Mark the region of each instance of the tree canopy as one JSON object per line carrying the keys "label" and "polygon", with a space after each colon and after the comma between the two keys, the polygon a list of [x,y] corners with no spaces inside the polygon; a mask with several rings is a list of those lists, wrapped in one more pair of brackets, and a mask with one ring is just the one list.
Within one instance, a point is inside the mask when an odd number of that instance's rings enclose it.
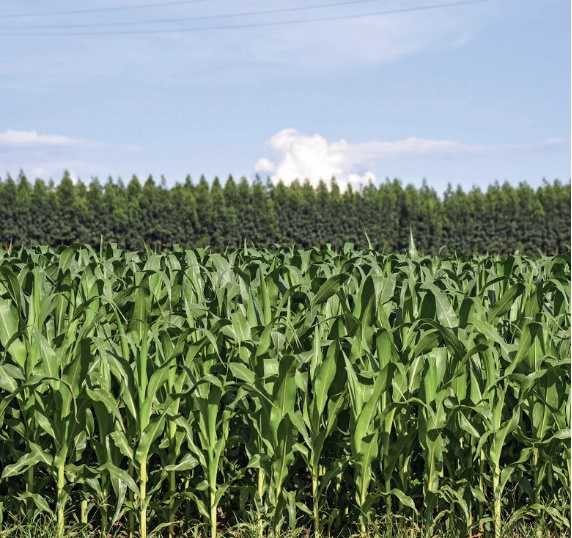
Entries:
{"label": "tree canopy", "polygon": [[111,241],[126,249],[139,249],[145,243],[158,250],[169,249],[174,243],[186,247],[211,247],[218,250],[241,246],[245,244],[266,247],[277,244],[305,247],[330,243],[335,248],[349,242],[360,248],[369,246],[388,252],[404,251],[407,247],[411,228],[418,250],[429,254],[437,253],[443,248],[468,253],[508,254],[516,250],[529,254],[556,254],[570,249],[570,183],[547,182],[535,189],[523,182],[517,186],[495,183],[484,190],[477,188],[468,191],[450,186],[442,197],[426,184],[419,188],[395,180],[367,186],[358,191],[350,187],[342,193],[334,179],[329,186],[322,182],[315,188],[308,182],[295,182],[290,185],[250,182],[243,178],[237,181],[231,176],[223,183],[216,177],[209,183],[204,176],[194,183],[190,177],[168,189],[163,177],[158,183],[151,175],[143,182],[134,176],[127,183],[109,178],[104,184],[93,178],[90,183],[76,182],[66,173],[58,184],[37,179],[32,184],[22,172],[16,180],[9,176],[0,181],[0,241],[3,245],[26,246],[41,244],[57,247],[77,241],[95,246]]}

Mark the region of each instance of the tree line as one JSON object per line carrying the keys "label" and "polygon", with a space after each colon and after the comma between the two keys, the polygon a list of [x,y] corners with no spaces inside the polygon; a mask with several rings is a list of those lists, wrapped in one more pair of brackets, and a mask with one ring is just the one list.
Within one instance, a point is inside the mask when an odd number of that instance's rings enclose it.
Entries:
{"label": "tree line", "polygon": [[151,176],[142,182],[135,176],[128,182],[109,179],[103,184],[94,178],[89,184],[73,181],[67,171],[60,182],[37,180],[30,182],[22,172],[16,179],[9,176],[0,180],[0,243],[17,247],[41,244],[54,247],[79,242],[95,246],[111,241],[126,249],[140,249],[145,243],[158,250],[169,249],[174,243],[186,247],[211,247],[218,250],[248,245],[267,247],[277,244],[305,247],[330,243],[335,249],[349,242],[359,248],[372,247],[389,253],[407,250],[411,228],[418,251],[429,254],[455,249],[468,254],[478,253],[507,254],[516,251],[533,255],[562,253],[570,248],[570,183],[547,182],[535,189],[523,182],[517,186],[495,183],[482,190],[475,187],[469,192],[449,186],[442,197],[425,183],[419,188],[393,180],[355,190],[350,187],[342,192],[334,179],[328,185],[323,181],[315,188],[308,182],[295,182],[290,185],[234,180],[231,175],[223,184],[217,177],[209,183],[203,175],[196,183],[189,177],[169,189],[164,178],[157,182]]}

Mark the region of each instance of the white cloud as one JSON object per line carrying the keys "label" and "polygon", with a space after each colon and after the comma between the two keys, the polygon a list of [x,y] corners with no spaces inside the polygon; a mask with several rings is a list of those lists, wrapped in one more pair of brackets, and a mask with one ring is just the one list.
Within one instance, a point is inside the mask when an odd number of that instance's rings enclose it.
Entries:
{"label": "white cloud", "polygon": [[307,135],[293,128],[287,128],[278,132],[268,141],[267,146],[275,156],[275,160],[263,157],[257,161],[255,168],[258,173],[268,174],[275,183],[281,180],[287,185],[297,179],[301,181],[308,179],[315,187],[321,179],[327,183],[334,176],[341,188],[345,189],[349,183],[355,187],[376,181],[375,164],[379,162],[385,165],[408,161],[414,158],[420,159],[428,165],[428,160],[436,158],[473,155],[480,156],[500,154],[516,151],[541,151],[547,149],[562,147],[568,142],[557,138],[526,144],[501,144],[493,145],[471,144],[449,140],[427,139],[414,137],[393,141],[373,141],[352,144],[343,139],[329,143],[321,134]]}
{"label": "white cloud", "polygon": [[447,140],[426,139],[414,137],[410,137],[404,140],[394,141],[374,141],[353,145],[352,150],[356,155],[365,158],[399,157],[409,155],[443,155],[476,154],[486,155],[504,153],[508,151],[553,149],[566,146],[567,142],[559,138],[553,138],[526,144],[470,144]]}
{"label": "white cloud", "polygon": [[[353,18],[323,23],[277,27],[269,41],[265,32],[259,32],[264,42],[255,38],[238,47],[239,51],[247,49],[252,57],[262,61],[302,66],[325,70],[341,66],[352,67],[357,63],[361,65],[372,65],[389,62],[423,52],[453,48],[466,44],[477,34],[488,11],[486,6],[475,4],[459,9],[449,9]],[[382,12],[400,8],[396,3],[389,7],[377,11]],[[353,15],[353,11],[348,11],[347,15]]]}
{"label": "white cloud", "polygon": [[59,180],[63,175],[64,169],[68,171],[73,179],[81,178],[85,180],[93,176],[105,176],[111,172],[110,163],[131,153],[138,152],[139,148],[133,145],[121,146],[102,142],[70,137],[57,134],[41,134],[36,131],[30,131],[7,129],[0,132],[0,174],[8,173],[14,177],[21,169],[30,178],[39,178]]}
{"label": "white cloud", "polygon": [[[392,61],[401,57],[460,46],[476,35],[495,7],[484,2],[444,8],[396,13],[391,12],[431,5],[427,0],[386,0],[361,5],[333,6],[297,12],[214,21],[191,21],[174,25],[152,25],[148,28],[136,27],[132,29],[187,28],[238,26],[233,30],[111,36],[101,39],[73,39],[74,46],[70,48],[68,39],[55,39],[49,44],[58,62],[45,62],[44,38],[38,39],[38,46],[24,47],[18,51],[18,61],[0,63],[0,87],[11,90],[25,86],[28,91],[38,91],[37,79],[49,85],[97,79],[112,82],[119,73],[137,83],[159,84],[163,90],[166,84],[180,84],[180,80],[191,73],[195,82],[198,76],[225,81],[229,80],[229,71],[242,73],[249,64],[257,64],[265,69],[255,69],[256,77],[273,76],[273,66],[291,65],[322,70]],[[244,0],[238,9],[212,2],[199,3],[192,8],[192,16],[221,15],[238,12],[261,11],[261,0]],[[308,20],[344,16],[349,18],[297,24],[240,28],[241,24],[258,24]],[[309,8],[305,0],[282,0],[271,4],[278,8]],[[182,17],[180,6],[164,6],[165,17]],[[109,22],[109,14],[94,15],[93,22]],[[232,77],[232,84],[238,78],[252,82],[252,69],[247,77]],[[182,64],[189,66],[187,70],[180,69]],[[117,86],[114,91],[121,92],[121,86]],[[106,31],[104,27],[92,31]],[[117,20],[126,20],[124,15]]]}
{"label": "white cloud", "polygon": [[30,179],[41,178],[46,180],[51,179],[58,181],[63,177],[64,171],[68,171],[70,177],[75,184],[79,178],[85,182],[90,180],[91,177],[97,177],[104,178],[109,172],[105,167],[99,164],[85,161],[72,160],[70,161],[54,161],[35,163],[33,165],[23,168]]}
{"label": "white cloud", "polygon": [[327,182],[334,176],[341,188],[345,188],[349,183],[365,183],[374,178],[372,171],[360,171],[361,159],[352,156],[352,147],[343,139],[337,142],[329,143],[325,138],[318,134],[306,135],[290,127],[279,132],[268,141],[269,148],[279,156],[278,162],[274,162],[266,158],[261,158],[256,165],[256,171],[260,173],[269,173],[274,181],[282,180],[288,184],[297,179],[302,180],[307,179],[316,186],[321,178]]}
{"label": "white cloud", "polygon": [[343,139],[331,143],[319,134],[307,135],[293,128],[288,128],[280,131],[271,138],[267,144],[270,150],[277,155],[277,160],[273,161],[265,157],[258,161],[255,168],[258,173],[268,173],[275,182],[281,180],[288,184],[297,179],[301,181],[307,179],[315,186],[321,180],[328,182],[334,176],[341,188],[346,188],[349,183],[355,186],[377,180],[375,174],[370,168],[373,161],[384,158],[415,154],[453,153],[479,151],[478,147],[445,140],[422,139],[413,137],[400,141],[377,141],[355,144],[351,144]]}
{"label": "white cloud", "polygon": [[20,131],[8,129],[0,133],[0,149],[9,148],[9,149],[18,148],[58,147],[60,148],[71,147],[88,149],[102,147],[102,143],[95,142],[58,135],[43,135],[39,134],[35,131]]}
{"label": "white cloud", "polygon": [[[256,76],[273,76],[285,68],[293,67],[314,72],[326,72],[343,67],[347,69],[370,67],[417,54],[460,47],[471,41],[489,17],[492,9],[487,3],[477,3],[460,6],[450,6],[446,9],[434,9],[394,13],[406,9],[419,8],[429,5],[421,0],[388,0],[382,4],[338,6],[334,8],[317,10],[304,16],[284,15],[281,21],[332,17],[335,19],[303,24],[289,24],[224,32],[177,34],[163,36],[163,43],[171,48],[174,44],[192,61],[198,74],[210,78],[218,78],[222,82],[229,77],[229,71],[244,72],[245,61],[265,68],[256,70]],[[212,70],[212,62],[225,57],[224,69]],[[307,7],[302,0],[290,0],[287,7]],[[263,17],[259,22],[275,22],[277,17]],[[196,39],[201,46],[187,46]],[[251,84],[252,80],[250,75],[246,80]]]}

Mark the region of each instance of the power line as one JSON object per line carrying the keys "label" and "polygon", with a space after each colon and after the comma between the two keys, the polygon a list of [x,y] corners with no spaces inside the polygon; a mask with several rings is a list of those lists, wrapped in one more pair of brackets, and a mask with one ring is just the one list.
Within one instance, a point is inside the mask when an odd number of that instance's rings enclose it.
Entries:
{"label": "power line", "polygon": [[0,19],[33,17],[42,17],[66,15],[72,15],[88,13],[106,12],[117,11],[142,9],[187,4],[193,4],[214,1],[212,0],[175,0],[168,2],[118,6],[103,8],[94,8],[78,10],[70,10],[50,12],[31,13],[27,13],[0,15]]}
{"label": "power line", "polygon": [[308,6],[303,6],[265,10],[225,14],[161,19],[141,21],[131,21],[104,23],[79,23],[81,24],[44,25],[0,27],[0,30],[19,30],[42,29],[87,28],[98,27],[129,26],[135,25],[156,24],[204,20],[212,20],[250,16],[255,16],[271,14],[313,10],[334,7],[377,2],[381,0],[351,0],[338,2]]}
{"label": "power line", "polygon": [[379,16],[412,12],[445,8],[488,2],[489,0],[466,0],[462,1],[452,2],[442,4],[421,6],[391,10],[377,11],[368,13],[295,20],[254,23],[250,23],[238,25],[204,27],[196,28],[184,28],[148,30],[134,30],[99,32],[65,32],[33,33],[29,32],[23,33],[13,33],[5,32],[0,34],[0,37],[27,37],[52,36],[56,37],[69,36],[125,35],[157,34],[176,33],[186,33],[221,30],[226,30],[278,26],[331,21]]}

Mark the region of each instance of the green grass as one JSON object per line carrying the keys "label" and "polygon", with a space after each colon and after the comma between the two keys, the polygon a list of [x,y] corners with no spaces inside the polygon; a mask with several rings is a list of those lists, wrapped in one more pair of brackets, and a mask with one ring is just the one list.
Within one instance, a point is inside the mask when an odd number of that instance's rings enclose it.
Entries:
{"label": "green grass", "polygon": [[[376,529],[369,529],[366,535],[347,532],[340,532],[323,536],[327,538],[428,538],[434,536],[441,538],[458,538],[459,534],[452,531],[441,534],[434,534],[426,531],[421,527],[404,524],[395,523]],[[35,521],[19,525],[14,525],[0,531],[0,538],[57,538],[57,523],[55,519],[47,517],[40,517]],[[570,534],[564,531],[554,532],[532,523],[524,523],[520,522],[502,528],[502,538],[536,538],[538,532],[545,538],[567,538]],[[257,538],[257,526],[244,523],[228,529],[220,534],[221,538]],[[65,529],[64,538],[100,538],[104,536],[98,531],[90,529],[88,525],[76,525]],[[298,528],[292,531],[281,533],[278,538],[307,538],[312,535],[312,528]],[[182,538],[201,538],[205,536],[198,527],[187,532],[176,534]],[[106,534],[104,538],[123,538],[127,535],[125,531],[117,530]],[[492,536],[491,528],[486,529],[481,533],[477,528],[472,535],[473,538]],[[161,538],[164,534],[159,531],[150,533],[150,538]]]}

